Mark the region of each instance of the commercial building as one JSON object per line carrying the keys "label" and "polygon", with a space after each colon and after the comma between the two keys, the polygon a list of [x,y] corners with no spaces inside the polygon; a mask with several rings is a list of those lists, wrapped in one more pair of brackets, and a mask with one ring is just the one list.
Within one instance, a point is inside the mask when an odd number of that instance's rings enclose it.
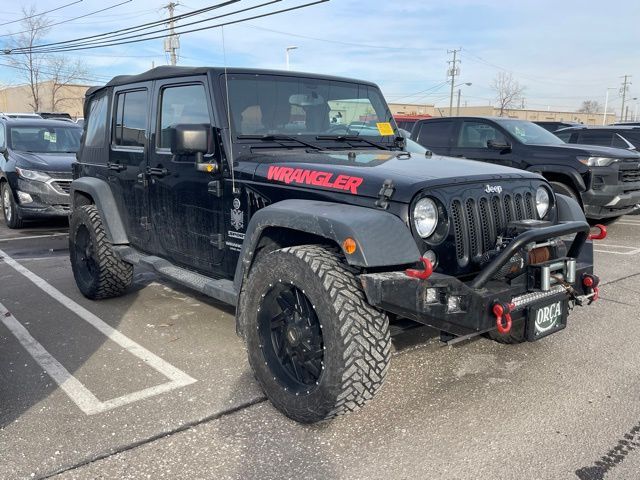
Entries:
{"label": "commercial building", "polygon": [[[54,94],[54,85],[53,81],[41,82],[38,87],[40,103],[38,110],[49,112],[55,111],[68,113],[73,118],[82,117],[84,96],[86,91],[91,86],[78,84],[58,86]],[[33,112],[33,100],[30,87],[27,83],[22,85],[8,86],[0,89],[0,112]]]}

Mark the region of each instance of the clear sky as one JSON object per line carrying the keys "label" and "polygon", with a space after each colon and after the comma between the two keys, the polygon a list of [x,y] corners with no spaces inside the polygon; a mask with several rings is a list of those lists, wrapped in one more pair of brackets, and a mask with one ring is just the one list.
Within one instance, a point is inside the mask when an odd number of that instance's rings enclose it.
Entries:
{"label": "clear sky", "polygon": [[[640,97],[640,1],[554,0],[446,0],[332,0],[326,3],[272,17],[225,27],[226,63],[231,66],[265,67],[283,69],[285,65],[285,47],[294,45],[300,48],[291,52],[291,69],[361,78],[378,82],[389,101],[433,103],[440,106],[448,105],[446,78],[448,50],[462,47],[459,83],[472,82],[472,86],[463,88],[463,101],[471,105],[486,105],[494,102],[490,82],[501,71],[509,71],[525,87],[526,106],[532,108],[575,109],[587,98],[604,103],[606,89],[610,87],[610,105],[619,110],[619,88],[623,74],[633,75],[629,97]],[[52,23],[66,22],[51,28],[45,40],[55,42],[106,32],[164,18],[168,14],[160,0],[134,0],[109,10],[70,22],[64,21],[125,1],[121,0],[81,0],[78,4],[47,14]],[[139,72],[168,62],[161,39],[148,42],[67,53],[81,58],[88,64],[92,83],[100,83],[115,75]],[[220,28],[181,36],[179,65],[223,65],[225,58]],[[30,5],[28,0],[0,3],[0,24],[21,18],[20,4]],[[235,4],[190,20],[200,19],[263,3],[269,0],[241,0]],[[302,4],[306,0],[282,0],[244,15],[245,16]],[[178,0],[177,14],[217,3],[200,0]],[[16,71],[3,66],[7,59],[0,57],[0,83],[20,83]],[[40,11],[49,10],[74,0],[32,0],[32,4]],[[21,30],[20,23],[9,23],[0,28],[3,35]],[[0,49],[9,37],[0,36]],[[222,19],[197,26],[216,24]]]}

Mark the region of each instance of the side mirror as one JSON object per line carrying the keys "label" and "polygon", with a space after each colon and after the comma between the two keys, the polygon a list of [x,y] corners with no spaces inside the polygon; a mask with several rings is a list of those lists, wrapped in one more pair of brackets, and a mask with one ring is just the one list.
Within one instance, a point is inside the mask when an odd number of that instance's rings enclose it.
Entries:
{"label": "side mirror", "polygon": [[489,149],[496,150],[503,152],[511,151],[512,147],[508,142],[501,142],[494,140],[488,140],[487,142],[487,146]]}
{"label": "side mirror", "polygon": [[216,162],[208,163],[204,163],[204,154],[210,152],[211,138],[211,130],[210,126],[199,124],[179,124],[173,130],[173,134],[171,144],[171,152],[175,155],[195,155],[196,161],[196,170],[210,173],[217,173],[219,170],[219,166]]}

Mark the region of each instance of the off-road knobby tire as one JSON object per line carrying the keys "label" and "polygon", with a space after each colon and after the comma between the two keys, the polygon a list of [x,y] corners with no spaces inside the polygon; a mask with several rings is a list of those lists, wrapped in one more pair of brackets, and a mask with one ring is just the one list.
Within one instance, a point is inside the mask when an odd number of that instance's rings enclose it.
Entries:
{"label": "off-road knobby tire", "polygon": [[[18,229],[23,227],[24,223],[23,219],[21,218],[19,210],[15,202],[12,191],[7,181],[2,181],[4,182],[0,182],[0,205],[2,208],[3,217],[8,228],[13,229]],[[5,194],[5,190],[8,191],[9,201],[9,205],[8,205],[11,210],[10,220],[8,220],[4,210],[5,207],[4,202]]]}
{"label": "off-road knobby tire", "polygon": [[[85,205],[73,210],[70,220],[69,235],[69,249],[72,268],[77,285],[82,294],[89,299],[104,299],[122,295],[132,282],[133,274],[133,265],[122,261],[114,252],[112,246],[107,239],[100,215],[95,205]],[[93,245],[92,259],[96,268],[95,274],[88,275],[88,271],[80,272],[87,267],[81,262],[75,247],[77,235],[81,228],[87,228]],[[86,279],[90,275],[90,280]]]}
{"label": "off-road knobby tire", "polygon": [[[239,314],[244,325],[249,361],[256,378],[273,405],[294,421],[312,423],[329,419],[358,409],[371,400],[382,385],[388,368],[391,348],[388,317],[368,304],[359,282],[340,257],[337,251],[318,245],[305,245],[279,249],[260,257],[252,268],[241,293]],[[257,313],[262,301],[262,296],[275,282],[292,283],[303,292],[312,303],[322,329],[324,348],[324,367],[317,384],[310,392],[297,395],[285,389],[268,367],[260,342]]]}
{"label": "off-road knobby tire", "polygon": [[510,332],[506,334],[501,334],[496,330],[486,333],[487,337],[499,343],[508,344],[515,344],[522,343],[526,341],[525,334],[525,323],[523,319],[520,319],[513,322]]}

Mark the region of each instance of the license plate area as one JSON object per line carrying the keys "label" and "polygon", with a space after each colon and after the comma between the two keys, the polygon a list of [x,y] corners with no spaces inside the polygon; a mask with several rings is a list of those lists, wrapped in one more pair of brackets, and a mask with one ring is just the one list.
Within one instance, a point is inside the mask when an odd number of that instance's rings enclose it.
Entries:
{"label": "license plate area", "polygon": [[529,307],[527,312],[526,335],[528,341],[534,341],[556,332],[565,328],[567,323],[568,311],[568,302],[564,299],[557,299],[550,302],[547,300],[544,304],[533,305]]}

